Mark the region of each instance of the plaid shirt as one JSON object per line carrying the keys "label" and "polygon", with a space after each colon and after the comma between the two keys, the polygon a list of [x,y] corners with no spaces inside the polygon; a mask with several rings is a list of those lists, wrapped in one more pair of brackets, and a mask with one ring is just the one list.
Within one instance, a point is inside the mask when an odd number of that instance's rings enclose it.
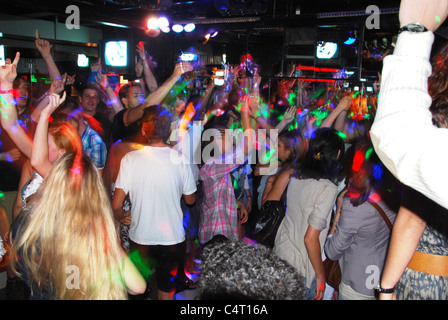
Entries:
{"label": "plaid shirt", "polygon": [[210,240],[216,235],[220,234],[230,239],[238,239],[238,217],[232,178],[230,173],[241,165],[239,164],[218,164],[213,161],[206,164],[200,169],[199,175],[199,179],[203,181],[204,197],[202,204],[202,211],[199,228],[199,242],[203,244]]}
{"label": "plaid shirt", "polygon": [[83,147],[83,153],[89,156],[98,169],[104,169],[107,157],[107,151],[106,146],[99,134],[95,131],[85,122],[86,128],[81,136],[81,140]]}

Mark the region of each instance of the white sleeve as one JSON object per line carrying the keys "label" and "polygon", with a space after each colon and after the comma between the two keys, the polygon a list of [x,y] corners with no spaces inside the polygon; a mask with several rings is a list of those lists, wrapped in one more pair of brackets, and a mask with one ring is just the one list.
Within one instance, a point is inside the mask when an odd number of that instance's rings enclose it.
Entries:
{"label": "white sleeve", "polygon": [[403,183],[427,196],[444,207],[448,208],[448,190],[445,185],[448,180],[448,170],[444,169],[448,161],[448,129],[437,128],[432,123],[432,115],[429,109],[432,100],[428,92],[428,78],[431,73],[431,67],[429,60],[434,36],[433,32],[417,33],[404,32],[399,35],[394,54],[386,57],[383,63],[382,80],[377,113],[370,133],[373,144],[378,155],[386,167]]}
{"label": "white sleeve", "polygon": [[119,171],[115,184],[115,188],[119,188],[122,189],[127,195],[129,192],[130,186],[129,181],[130,177],[129,168],[129,158],[126,154],[122,159],[120,164]]}

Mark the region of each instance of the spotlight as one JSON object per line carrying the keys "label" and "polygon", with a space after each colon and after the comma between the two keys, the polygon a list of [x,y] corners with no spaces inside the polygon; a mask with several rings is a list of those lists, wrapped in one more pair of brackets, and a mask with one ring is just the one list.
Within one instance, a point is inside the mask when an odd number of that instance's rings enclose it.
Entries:
{"label": "spotlight", "polygon": [[210,34],[206,34],[202,39],[202,43],[205,45],[207,43],[211,36]]}
{"label": "spotlight", "polygon": [[158,19],[154,18],[150,18],[149,20],[148,18],[147,25],[147,29],[151,30],[155,30],[159,29],[159,24]]}
{"label": "spotlight", "polygon": [[179,33],[183,31],[184,29],[184,27],[183,26],[179,24],[176,24],[172,26],[172,30],[177,33]]}
{"label": "spotlight", "polygon": [[168,26],[169,28],[169,22],[167,18],[165,17],[159,17],[158,22],[158,24],[161,30],[166,29]]}
{"label": "spotlight", "polygon": [[186,25],[185,25],[183,29],[184,29],[185,32],[192,32],[195,28],[195,24],[191,23],[190,23]]}
{"label": "spotlight", "polygon": [[211,35],[212,38],[217,36],[218,35],[218,31],[216,31],[212,34]]}
{"label": "spotlight", "polygon": [[170,28],[168,26],[166,27],[161,27],[160,30],[165,33],[169,33],[170,32]]}

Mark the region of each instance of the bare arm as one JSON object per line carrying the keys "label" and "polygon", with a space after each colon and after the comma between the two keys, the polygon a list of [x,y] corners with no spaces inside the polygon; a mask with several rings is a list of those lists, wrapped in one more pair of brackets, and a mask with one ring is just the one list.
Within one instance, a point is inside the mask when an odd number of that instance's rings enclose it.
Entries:
{"label": "bare arm", "polygon": [[283,116],[281,121],[279,122],[275,128],[280,132],[289,124],[294,120],[296,114],[297,108],[298,107],[292,106],[286,110]]}
{"label": "bare arm", "polygon": [[[352,103],[352,99],[351,96],[345,96],[345,97],[341,99],[341,100],[334,110],[324,119],[321,125],[321,127],[331,127],[339,117],[341,114],[341,117],[346,115],[347,110],[349,109]],[[339,131],[343,128],[342,127],[339,121],[338,126],[338,128],[334,128]]]}
{"label": "bare arm", "polygon": [[124,112],[123,119],[124,123],[126,126],[140,119],[143,115],[144,109],[152,105],[159,104],[168,93],[174,85],[178,80],[180,76],[184,73],[192,70],[192,66],[188,63],[183,62],[178,64],[177,64],[173,73],[164,83],[147,97],[144,103],[137,107],[128,109]]}
{"label": "bare arm", "polygon": [[247,155],[252,148],[253,140],[253,134],[251,124],[251,120],[249,114],[249,110],[250,108],[248,98],[244,97],[241,100],[241,107],[240,111],[242,124],[243,128],[244,137],[245,141],[244,146],[244,154]]}
{"label": "bare arm", "polygon": [[147,60],[147,55],[144,46],[143,42],[139,42],[137,46],[137,50],[138,52],[143,65],[143,72],[146,85],[147,86],[150,93],[155,91],[158,87],[157,80],[156,80]]}
{"label": "bare arm", "polygon": [[124,264],[124,271],[123,269],[125,283],[129,293],[133,295],[142,294],[146,291],[146,282],[138,270],[126,254],[123,254]]}
{"label": "bare arm", "polygon": [[23,204],[22,193],[21,194],[22,189],[25,184],[31,177],[34,169],[32,168],[29,160],[26,160],[22,168],[21,173],[21,177],[20,177],[18,189],[16,198],[14,202],[12,214],[12,221],[15,221],[16,218],[22,209]]}
{"label": "bare arm", "polygon": [[321,231],[314,228],[310,226],[308,226],[304,239],[305,246],[310,260],[314,270],[316,274],[316,295],[313,300],[320,300],[323,298],[325,287],[325,275],[324,268],[322,260],[322,252],[319,240],[319,236]]}
{"label": "bare arm", "polygon": [[[381,287],[386,289],[395,287],[415,252],[421,237],[426,227],[426,222],[417,215],[405,207],[400,207],[397,218],[394,223],[389,249],[384,269],[381,280]],[[396,299],[394,294],[380,294],[380,300]]]}
{"label": "bare arm", "polygon": [[194,194],[186,195],[182,195],[183,199],[184,199],[186,204],[189,205],[193,205],[195,203],[196,199],[196,193],[192,193]]}
{"label": "bare arm", "polygon": [[293,169],[289,169],[291,170],[286,170],[281,173],[278,177],[272,176],[267,179],[266,186],[263,194],[262,203],[263,205],[267,201],[273,200],[274,201],[279,201],[289,182],[291,174],[293,173]]}
{"label": "bare arm", "polygon": [[35,32],[35,44],[37,49],[38,49],[42,56],[47,66],[50,77],[53,81],[57,80],[57,79],[61,80],[61,75],[58,68],[57,67],[51,54],[50,48],[50,44],[47,40],[41,39],[39,37],[38,29],[36,29]]}
{"label": "bare arm", "polygon": [[119,188],[115,188],[114,196],[112,200],[112,207],[115,218],[123,224],[126,225],[130,225],[131,221],[131,216],[130,212],[125,212],[123,209],[123,203],[125,199],[126,195],[126,194],[123,189]]}
{"label": "bare arm", "polygon": [[65,91],[62,98],[55,94],[50,95],[50,101],[46,108],[43,109],[37,125],[35,134],[34,138],[34,142],[30,158],[31,164],[39,174],[43,177],[45,177],[51,169],[53,165],[49,160],[48,141],[48,132],[49,118],[53,111],[64,101],[66,96]]}
{"label": "bare arm", "polygon": [[6,63],[0,70],[0,88],[2,93],[0,93],[0,102],[1,114],[0,118],[1,124],[4,129],[8,134],[16,146],[28,157],[31,155],[32,141],[23,128],[19,125],[15,99],[12,92],[13,86],[13,82],[17,75],[17,65],[20,58],[20,54],[18,51],[12,64],[10,59],[6,59]]}

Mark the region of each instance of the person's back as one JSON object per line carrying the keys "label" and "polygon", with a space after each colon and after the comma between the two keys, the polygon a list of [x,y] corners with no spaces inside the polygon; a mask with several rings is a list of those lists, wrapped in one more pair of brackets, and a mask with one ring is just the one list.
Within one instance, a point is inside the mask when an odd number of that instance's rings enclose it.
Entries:
{"label": "person's back", "polygon": [[[342,282],[339,289],[345,292],[344,299],[350,299],[350,290],[342,286],[348,286],[360,294],[374,298],[374,286],[372,273],[366,271],[373,267],[377,272],[381,272],[384,266],[390,237],[390,231],[384,220],[376,209],[367,201],[356,207],[349,200],[345,200],[342,209],[341,216],[336,229],[330,241],[326,243],[325,249],[326,257],[334,261],[339,260],[343,271],[342,276]],[[391,223],[393,224],[395,220],[396,214],[385,202],[379,200],[378,204],[383,209]],[[358,300],[361,297],[355,294],[352,299]],[[367,286],[368,282],[372,285]]]}
{"label": "person's back", "polygon": [[169,147],[158,147],[146,146],[139,150],[129,152],[122,160],[120,170],[115,187],[122,188],[129,193],[132,206],[132,219],[130,230],[133,240],[139,243],[148,245],[159,244],[169,245],[181,242],[184,236],[182,220],[183,216],[180,201],[183,194],[191,194],[196,192],[194,179],[190,168],[185,162],[177,164],[171,160],[173,150]]}
{"label": "person's back", "polygon": [[[171,300],[174,296],[175,285],[173,279],[173,273],[178,269],[178,261],[182,261],[185,254],[185,231],[183,225],[183,214],[180,204],[182,197],[189,206],[195,202],[196,183],[190,166],[183,155],[173,150],[165,143],[169,134],[169,118],[165,110],[157,106],[152,106],[145,109],[140,123],[141,131],[147,140],[147,145],[139,150],[129,152],[123,157],[115,185],[115,189],[112,205],[116,219],[126,225],[130,225],[129,235],[131,252],[136,252],[140,255],[142,264],[140,271],[149,282],[149,275],[147,271],[155,267],[157,280],[158,298],[162,300]],[[123,210],[123,204],[128,194],[132,205],[130,214]]]}

